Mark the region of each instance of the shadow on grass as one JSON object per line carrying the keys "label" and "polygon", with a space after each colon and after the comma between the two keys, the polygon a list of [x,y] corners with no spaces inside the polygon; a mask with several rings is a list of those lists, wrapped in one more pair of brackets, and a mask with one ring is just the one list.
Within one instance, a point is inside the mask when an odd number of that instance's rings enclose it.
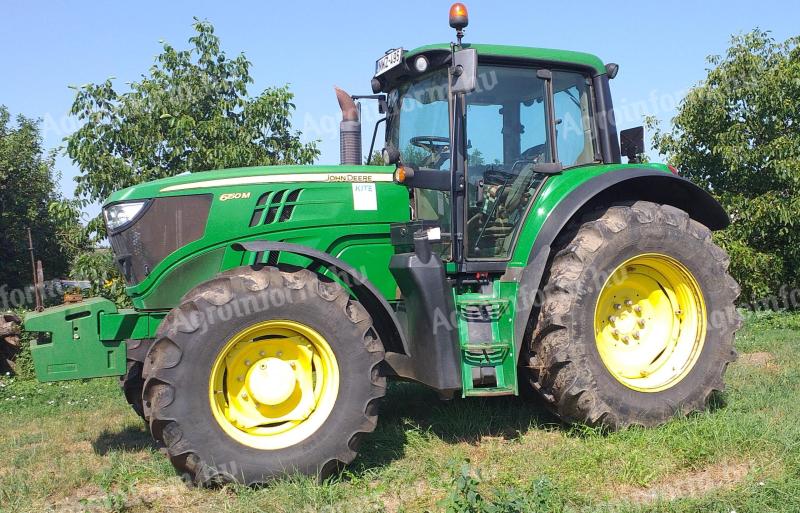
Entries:
{"label": "shadow on grass", "polygon": [[365,438],[359,450],[360,455],[354,465],[356,469],[365,470],[383,466],[403,457],[410,431],[428,432],[448,443],[461,443],[476,444],[486,437],[514,440],[532,429],[567,429],[547,409],[542,400],[537,397],[528,398],[516,397],[458,398],[448,401],[441,401],[436,393],[421,385],[409,383],[392,383],[382,405],[378,428],[373,434]]}
{"label": "shadow on grass", "polygon": [[114,452],[138,452],[146,450],[152,450],[157,448],[156,443],[144,426],[127,426],[123,429],[118,431],[103,431],[92,444],[95,454],[104,455]]}
{"label": "shadow on grass", "polygon": [[[465,443],[477,446],[486,437],[515,440],[532,430],[549,431],[558,430],[578,438],[593,436],[603,431],[598,428],[583,428],[565,425],[549,412],[543,400],[535,395],[523,398],[514,396],[441,400],[435,392],[421,385],[396,382],[391,384],[382,405],[378,427],[374,433],[364,439],[359,450],[359,456],[349,469],[357,474],[389,465],[395,460],[403,458],[409,441],[409,433],[430,433],[448,444]],[[115,452],[136,452],[160,449],[144,426],[129,425],[118,431],[103,431],[92,444],[96,454],[105,455]],[[726,394],[714,393],[708,408],[713,411],[726,407]]]}

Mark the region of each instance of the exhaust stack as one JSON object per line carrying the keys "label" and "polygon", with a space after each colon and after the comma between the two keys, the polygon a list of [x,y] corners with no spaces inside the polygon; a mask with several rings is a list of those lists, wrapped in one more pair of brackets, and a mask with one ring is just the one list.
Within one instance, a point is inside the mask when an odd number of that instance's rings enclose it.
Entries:
{"label": "exhaust stack", "polygon": [[349,94],[336,86],[335,90],[337,98],[342,114],[342,120],[340,124],[340,161],[342,165],[362,165],[362,159],[361,125],[359,109]]}

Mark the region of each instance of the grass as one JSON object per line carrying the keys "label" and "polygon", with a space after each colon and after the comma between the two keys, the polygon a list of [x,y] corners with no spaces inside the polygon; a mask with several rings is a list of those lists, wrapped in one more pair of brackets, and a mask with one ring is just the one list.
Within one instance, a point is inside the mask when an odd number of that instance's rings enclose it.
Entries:
{"label": "grass", "polygon": [[424,388],[408,384],[392,385],[377,431],[363,444],[360,458],[340,474],[322,484],[298,476],[258,489],[231,486],[216,490],[195,489],[184,484],[126,404],[113,379],[43,385],[27,379],[0,378],[0,511],[84,511],[377,512],[388,511],[561,512],[781,512],[800,511],[800,365],[797,342],[800,337],[800,315],[764,314],[751,317],[736,339],[741,358],[728,372],[728,389],[710,412],[671,422],[659,429],[633,429],[611,434],[561,425],[538,404],[514,398],[456,400],[445,404]]}

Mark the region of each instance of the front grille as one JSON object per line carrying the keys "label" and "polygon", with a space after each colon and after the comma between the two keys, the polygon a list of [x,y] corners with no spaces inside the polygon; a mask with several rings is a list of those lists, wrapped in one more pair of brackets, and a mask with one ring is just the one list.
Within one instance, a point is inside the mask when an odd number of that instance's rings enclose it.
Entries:
{"label": "front grille", "polygon": [[109,237],[117,262],[128,285],[134,285],[145,279],[162,260],[178,249],[203,237],[205,230],[212,198],[211,194],[155,198],[145,207],[145,211],[133,225],[126,229]]}
{"label": "front grille", "polygon": [[290,219],[299,200],[302,189],[284,189],[264,193],[258,200],[250,221],[249,227],[272,224],[278,222],[283,222]]}

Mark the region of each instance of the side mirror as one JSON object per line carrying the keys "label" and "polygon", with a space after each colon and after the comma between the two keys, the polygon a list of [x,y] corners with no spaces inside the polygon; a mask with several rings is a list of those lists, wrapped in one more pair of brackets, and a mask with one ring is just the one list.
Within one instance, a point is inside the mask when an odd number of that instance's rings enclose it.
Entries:
{"label": "side mirror", "polygon": [[452,68],[450,73],[451,87],[453,93],[468,93],[475,90],[477,82],[477,51],[474,49],[464,49],[455,52],[453,56]]}
{"label": "side mirror", "polygon": [[645,152],[644,137],[644,128],[641,126],[640,126],[620,131],[620,142],[621,154],[627,157],[629,163],[640,163],[640,155]]}

